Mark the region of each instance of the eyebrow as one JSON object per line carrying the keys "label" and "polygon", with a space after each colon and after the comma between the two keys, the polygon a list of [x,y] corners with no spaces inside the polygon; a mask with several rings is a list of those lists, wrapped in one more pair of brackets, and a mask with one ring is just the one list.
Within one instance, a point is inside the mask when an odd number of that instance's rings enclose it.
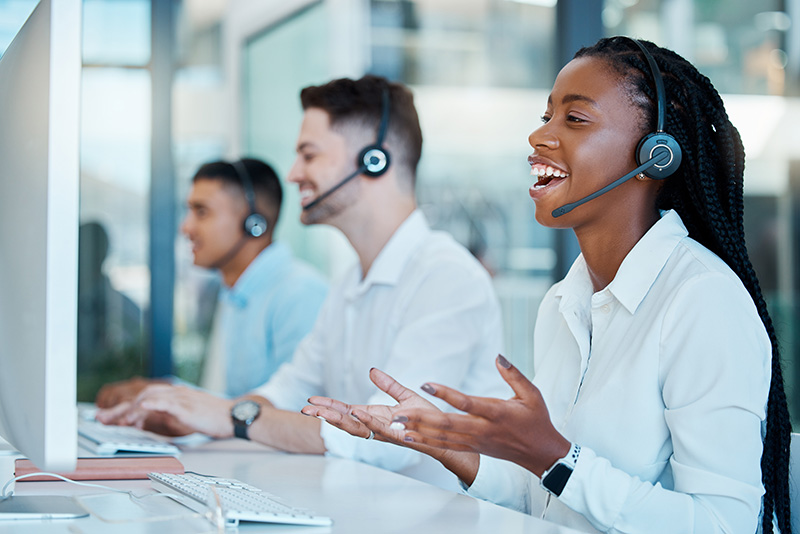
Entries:
{"label": "eyebrow", "polygon": [[[594,100],[584,95],[578,94],[566,94],[562,99],[561,103],[565,104],[577,101],[585,102],[593,107],[598,108],[598,103]],[[552,96],[548,96],[548,104],[552,104]]]}
{"label": "eyebrow", "polygon": [[296,151],[299,152],[305,149],[310,148],[315,148],[315,146],[313,142],[309,141],[305,141],[300,144],[296,147]]}

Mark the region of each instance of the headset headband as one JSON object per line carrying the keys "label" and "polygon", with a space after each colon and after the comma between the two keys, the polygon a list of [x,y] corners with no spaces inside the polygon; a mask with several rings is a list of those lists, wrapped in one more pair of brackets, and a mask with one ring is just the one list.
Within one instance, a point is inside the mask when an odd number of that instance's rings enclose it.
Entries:
{"label": "headset headband", "polygon": [[657,123],[656,132],[664,132],[665,114],[666,102],[665,89],[661,73],[654,58],[641,42],[633,38],[625,37],[631,41],[641,50],[649,66],[655,84],[657,103]]}

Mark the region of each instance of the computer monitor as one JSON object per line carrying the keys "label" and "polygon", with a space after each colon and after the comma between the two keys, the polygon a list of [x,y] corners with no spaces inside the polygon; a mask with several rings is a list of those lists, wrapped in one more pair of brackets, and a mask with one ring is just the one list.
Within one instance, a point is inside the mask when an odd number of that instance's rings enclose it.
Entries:
{"label": "computer monitor", "polygon": [[81,0],[41,0],[0,60],[0,435],[42,470],[68,472],[75,469],[77,452],[76,379],[77,284],[79,201],[79,101],[81,70]]}

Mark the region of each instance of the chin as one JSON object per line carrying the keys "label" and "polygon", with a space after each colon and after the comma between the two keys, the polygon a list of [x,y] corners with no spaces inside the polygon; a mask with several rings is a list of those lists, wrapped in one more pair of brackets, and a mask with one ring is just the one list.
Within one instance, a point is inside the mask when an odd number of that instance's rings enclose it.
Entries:
{"label": "chin", "polygon": [[558,218],[552,217],[552,212],[554,208],[548,208],[537,206],[535,208],[535,219],[539,225],[549,228],[558,229],[570,228],[571,226],[564,221],[563,220],[567,215]]}

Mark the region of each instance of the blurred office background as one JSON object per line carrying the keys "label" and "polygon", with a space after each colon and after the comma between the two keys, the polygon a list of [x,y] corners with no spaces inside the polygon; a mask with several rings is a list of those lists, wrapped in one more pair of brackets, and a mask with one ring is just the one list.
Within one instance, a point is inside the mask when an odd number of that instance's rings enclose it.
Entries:
{"label": "blurred office background", "polygon": [[[800,277],[800,142],[800,0],[348,0],[84,0],[82,109],[79,360],[79,396],[90,401],[101,383],[135,374],[175,374],[191,382],[199,379],[207,347],[219,279],[212,273],[192,267],[189,245],[178,231],[192,174],[202,162],[248,154],[268,160],[283,177],[291,166],[301,115],[297,91],[305,85],[371,72],[410,84],[415,93],[425,139],[417,196],[432,225],[448,231],[480,258],[492,273],[504,312],[507,356],[528,372],[532,369],[531,337],[538,304],[548,286],[562,277],[578,251],[571,234],[538,227],[529,197],[528,134],[538,126],[555,74],[578,47],[605,35],[623,34],[645,38],[678,51],[708,75],[724,97],[732,121],[740,128],[746,148],[746,228],[750,252],[780,335],[792,415],[800,421],[800,342],[796,303]],[[331,277],[353,258],[343,238],[333,230],[300,226],[298,192],[289,184],[278,236]],[[35,0],[0,0],[0,51],[4,50],[35,4]]]}

